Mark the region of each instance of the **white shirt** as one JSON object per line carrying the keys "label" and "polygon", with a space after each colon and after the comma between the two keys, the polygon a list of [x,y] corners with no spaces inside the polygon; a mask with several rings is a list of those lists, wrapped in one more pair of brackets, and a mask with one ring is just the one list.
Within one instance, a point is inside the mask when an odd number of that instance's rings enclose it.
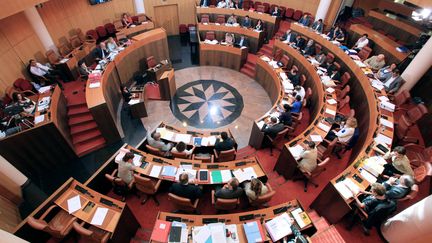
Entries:
{"label": "white shirt", "polygon": [[[192,153],[192,149],[188,150],[186,149],[182,152],[185,153],[187,155],[191,155]],[[171,151],[171,152],[175,152],[178,153],[177,149],[175,148],[177,147],[173,147]]]}
{"label": "white shirt", "polygon": [[393,76],[389,78],[384,84],[385,87],[389,88],[392,83],[396,80],[397,76],[395,77]]}
{"label": "white shirt", "polygon": [[355,128],[347,127],[343,127],[342,129],[338,131],[335,135],[338,136],[338,140],[341,142],[347,142],[351,139],[354,134]]}
{"label": "white shirt", "polygon": [[367,46],[369,42],[368,38],[361,38],[356,42],[355,46],[359,49],[361,49],[366,46]]}
{"label": "white shirt", "polygon": [[39,63],[36,63],[36,66],[31,66],[30,69],[31,73],[37,76],[43,76],[48,73],[48,72],[50,68],[46,66]]}
{"label": "white shirt", "polygon": [[222,1],[218,3],[217,7],[220,8],[225,8],[227,6],[226,2]]}
{"label": "white shirt", "polygon": [[301,98],[302,102],[305,96],[305,90],[302,86],[301,89],[299,91],[295,90],[296,94],[297,95],[301,96]]}

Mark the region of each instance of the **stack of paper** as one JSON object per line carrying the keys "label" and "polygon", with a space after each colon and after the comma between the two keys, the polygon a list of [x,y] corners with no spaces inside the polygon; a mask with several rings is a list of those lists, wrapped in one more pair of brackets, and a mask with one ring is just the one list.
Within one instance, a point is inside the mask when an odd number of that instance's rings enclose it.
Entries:
{"label": "stack of paper", "polygon": [[291,212],[295,220],[299,226],[301,228],[302,228],[311,223],[311,221],[307,214],[299,207]]}
{"label": "stack of paper", "polygon": [[[139,97],[138,99],[132,99],[127,103],[130,105],[138,104],[140,101]],[[92,85],[91,83],[90,86]],[[90,88],[92,88],[91,86]]]}
{"label": "stack of paper", "polygon": [[107,214],[108,210],[108,208],[106,208],[98,207],[91,221],[91,224],[99,226],[102,225],[105,218]]}
{"label": "stack of paper", "polygon": [[[371,157],[367,159],[366,159],[364,163],[363,168],[369,172],[376,177],[378,177],[384,170],[384,165],[381,161],[380,158],[382,157]],[[385,161],[384,159],[384,163],[386,163]]]}
{"label": "stack of paper", "polygon": [[40,123],[44,121],[44,117],[46,116],[43,115],[37,115],[39,116],[35,116],[34,120],[34,124],[36,124]]}
{"label": "stack of paper", "polygon": [[358,60],[354,60],[355,63],[360,67],[362,68],[367,66],[362,62],[363,61]]}
{"label": "stack of paper", "polygon": [[374,141],[377,143],[382,143],[390,145],[392,144],[392,139],[382,134],[378,134],[377,137],[374,138]]}
{"label": "stack of paper", "polygon": [[289,80],[288,77],[285,72],[280,72],[279,75],[282,79],[282,80],[286,81],[284,80]]}
{"label": "stack of paper", "polygon": [[217,138],[216,136],[211,136],[207,137],[208,142],[208,146],[214,146],[216,142]]}
{"label": "stack of paper", "polygon": [[170,177],[175,178],[177,170],[177,167],[171,166],[163,166],[163,167],[162,171],[161,176],[166,177]]}
{"label": "stack of paper", "polygon": [[331,115],[336,115],[336,111],[328,108],[327,109],[326,107],[325,112]]}
{"label": "stack of paper", "polygon": [[336,90],[330,87],[326,89],[327,92],[331,94],[332,93]]}
{"label": "stack of paper", "polygon": [[157,165],[153,165],[150,173],[150,177],[153,177],[158,178],[162,169],[162,166]]}
{"label": "stack of paper", "polygon": [[351,191],[356,195],[360,192],[360,189],[358,185],[354,182],[352,178],[347,178],[343,181],[345,184],[350,190]]}
{"label": "stack of paper", "polygon": [[192,232],[192,238],[194,243],[209,243],[213,242],[212,239],[212,235],[210,230],[208,226],[206,225],[202,226],[197,226],[193,227]]}
{"label": "stack of paper", "polygon": [[265,239],[264,232],[262,228],[262,226],[258,220],[256,220],[254,221],[248,222],[244,224],[243,223],[243,227],[247,240],[248,243],[263,242]]}
{"label": "stack of paper", "polygon": [[138,154],[134,154],[133,163],[134,166],[140,166],[141,164],[141,162],[142,156]]}
{"label": "stack of paper", "polygon": [[389,121],[386,119],[380,118],[380,124],[381,124],[387,127],[392,128],[393,128],[393,123]]}
{"label": "stack of paper", "polygon": [[331,129],[331,127],[320,122],[318,125],[319,128],[324,131],[327,132]]}
{"label": "stack of paper", "polygon": [[320,136],[322,135],[310,135],[311,140],[314,142],[322,142],[323,140],[324,139]]}
{"label": "stack of paper", "polygon": [[378,179],[366,170],[365,169],[361,169],[360,172],[361,176],[365,179],[370,183],[371,183],[371,184],[376,182],[377,180]]}
{"label": "stack of paper", "polygon": [[330,99],[328,99],[327,102],[328,103],[331,105],[335,104],[338,102],[332,98]]}
{"label": "stack of paper", "polygon": [[296,145],[294,146],[289,148],[289,152],[290,151],[292,155],[296,160],[300,158],[300,154],[304,151],[304,148],[300,145]]}
{"label": "stack of paper", "polygon": [[234,175],[239,181],[241,183],[245,181],[249,180],[252,178],[257,178],[257,173],[256,175],[255,171],[253,167],[249,167],[247,168],[234,170],[233,173]]}
{"label": "stack of paper", "polygon": [[185,142],[183,143],[189,144],[191,142],[192,136],[189,134],[184,134],[179,133],[175,134],[175,142]]}
{"label": "stack of paper", "polygon": [[171,229],[169,233],[168,242],[171,243],[187,243],[188,241],[188,232],[187,225],[184,223],[173,221],[171,225]]}
{"label": "stack of paper", "polygon": [[391,103],[392,102],[384,101],[386,102],[381,102],[380,104],[380,108],[382,108],[391,112],[394,112],[396,107],[395,104]]}
{"label": "stack of paper", "polygon": [[290,219],[290,218],[286,212],[282,214],[265,223],[265,226],[273,242],[275,242],[292,233],[290,226],[291,226]]}
{"label": "stack of paper", "polygon": [[269,58],[266,56],[262,56],[261,59],[266,62],[272,61],[269,59],[271,58]]}
{"label": "stack of paper", "polygon": [[222,182],[228,182],[232,177],[231,170],[221,170]]}
{"label": "stack of paper", "polygon": [[156,132],[159,132],[161,134],[161,138],[165,140],[172,141],[175,134],[175,133],[164,128],[158,128],[157,127]]}
{"label": "stack of paper", "polygon": [[67,200],[68,211],[70,215],[71,214],[80,209],[81,209],[81,203],[80,196],[78,195],[75,196]]}
{"label": "stack of paper", "polygon": [[353,195],[352,193],[343,181],[339,182],[338,182],[334,185],[335,187],[338,191],[345,199],[349,199],[353,197]]}
{"label": "stack of paper", "polygon": [[288,80],[283,80],[282,85],[283,83],[284,91],[287,93],[291,92],[294,88],[293,84]]}
{"label": "stack of paper", "polygon": [[212,242],[217,243],[226,243],[227,241],[226,233],[225,224],[221,223],[211,223],[213,224],[208,224],[209,230],[210,228],[211,234]]}
{"label": "stack of paper", "polygon": [[378,98],[381,102],[385,102],[389,101],[389,98],[385,96],[379,96]]}
{"label": "stack of paper", "polygon": [[380,81],[374,80],[373,80],[371,84],[372,86],[373,87],[378,90],[380,91],[385,88],[384,87],[384,86]]}
{"label": "stack of paper", "polygon": [[264,126],[265,122],[263,119],[261,122],[260,120],[257,124],[257,125],[261,130],[263,126]]}

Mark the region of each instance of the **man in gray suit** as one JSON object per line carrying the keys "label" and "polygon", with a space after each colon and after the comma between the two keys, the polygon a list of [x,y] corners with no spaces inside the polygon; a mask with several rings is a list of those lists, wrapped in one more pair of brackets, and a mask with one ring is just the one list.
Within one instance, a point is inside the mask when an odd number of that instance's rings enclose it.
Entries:
{"label": "man in gray suit", "polygon": [[386,93],[387,91],[389,94],[393,94],[397,92],[401,86],[402,84],[402,79],[400,75],[400,71],[398,69],[394,69],[391,76],[390,76],[386,79],[383,82]]}
{"label": "man in gray suit", "polygon": [[312,26],[311,28],[315,31],[316,31],[321,34],[323,30],[323,24],[322,19],[318,19],[320,20],[315,21]]}

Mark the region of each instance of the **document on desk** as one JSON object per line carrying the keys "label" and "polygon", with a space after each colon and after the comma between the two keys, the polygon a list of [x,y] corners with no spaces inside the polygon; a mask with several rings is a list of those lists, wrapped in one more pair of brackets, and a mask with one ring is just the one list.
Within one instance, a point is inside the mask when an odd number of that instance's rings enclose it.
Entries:
{"label": "document on desk", "polygon": [[175,141],[178,142],[183,142],[187,144],[191,142],[192,136],[189,134],[184,134],[179,133],[175,134]]}
{"label": "document on desk", "polygon": [[384,85],[380,82],[376,80],[374,80],[373,82],[372,80],[371,86],[380,91],[383,89],[384,89]]}
{"label": "document on desk", "polygon": [[202,137],[201,142],[201,146],[208,146],[209,142],[209,137]]}
{"label": "document on desk", "polygon": [[91,221],[91,224],[100,226],[101,225],[102,225],[105,218],[107,214],[108,210],[108,208],[106,208],[98,207]]}
{"label": "document on desk", "polygon": [[331,98],[332,99],[327,99],[327,103],[331,105],[333,105],[337,103],[337,101],[335,99]]}
{"label": "document on desk", "polygon": [[381,124],[387,127],[392,128],[393,128],[393,123],[386,119],[382,118],[380,118],[380,124]]}
{"label": "document on desk", "polygon": [[150,177],[153,177],[158,178],[161,172],[162,168],[162,166],[157,165],[153,165],[150,173]]}
{"label": "document on desk", "polygon": [[89,84],[89,88],[96,88],[100,87],[100,82],[92,82]]}
{"label": "document on desk", "polygon": [[360,187],[354,182],[352,178],[347,178],[343,181],[345,184],[350,190],[352,192],[356,195],[359,193],[360,189]]}
{"label": "document on desk", "polygon": [[278,241],[284,237],[292,233],[290,226],[291,226],[290,219],[290,218],[286,212],[276,217],[275,217],[271,220],[265,223],[265,226],[268,233],[269,233],[272,240],[274,242]]}
{"label": "document on desk", "polygon": [[367,66],[366,65],[366,63],[365,65],[362,61],[358,60],[354,60],[354,61],[358,66],[362,68]]}
{"label": "document on desk", "polygon": [[327,92],[331,94],[335,91],[335,89],[330,87],[326,89]]}
{"label": "document on desk", "polygon": [[263,119],[261,122],[260,120],[257,124],[258,128],[261,129],[262,129],[265,123],[265,122]]}
{"label": "document on desk", "polygon": [[79,195],[75,195],[77,196],[71,198],[67,200],[68,210],[69,214],[71,214],[80,209],[81,209],[82,205],[81,204],[80,197]]}
{"label": "document on desk", "polygon": [[192,234],[192,238],[194,243],[207,243],[212,242],[211,237],[211,232],[207,225],[203,225],[205,226],[198,226],[193,227]]}
{"label": "document on desk", "polygon": [[336,115],[336,111],[328,108],[326,108],[325,112],[331,115]]}
{"label": "document on desk", "polygon": [[141,159],[143,158],[142,156],[138,154],[134,154],[133,163],[134,166],[140,166],[141,164]]}
{"label": "document on desk", "polygon": [[314,142],[322,142],[323,140],[324,139],[320,136],[322,135],[310,135],[311,140]]}
{"label": "document on desk", "polygon": [[370,173],[365,169],[361,169],[360,172],[361,176],[365,179],[370,183],[371,183],[371,184],[376,182],[377,180],[377,178]]}
{"label": "document on desk", "polygon": [[307,214],[299,207],[298,208],[292,211],[291,213],[296,221],[300,228],[302,228],[310,224],[311,222],[311,221]]}
{"label": "document on desk", "polygon": [[44,117],[46,116],[43,115],[37,115],[39,116],[35,116],[34,120],[34,124],[36,124],[40,123],[44,121]]}
{"label": "document on desk", "polygon": [[217,138],[216,136],[211,136],[209,137],[208,138],[208,146],[214,146],[216,142]]}
{"label": "document on desk", "polygon": [[222,182],[228,182],[232,177],[231,170],[221,170]]}
{"label": "document on desk", "polygon": [[389,100],[389,98],[385,96],[379,96],[378,99],[382,102],[388,102]]}
{"label": "document on desk", "polygon": [[196,179],[197,171],[191,168],[189,169],[190,168],[185,168],[181,167],[183,168],[179,168],[177,171],[175,178],[176,181],[179,181],[179,178],[182,173],[187,173],[188,175],[189,181],[191,182],[195,180]]}
{"label": "document on desk", "polygon": [[45,87],[40,87],[38,90],[39,93],[41,94],[46,92],[50,90],[51,90],[51,86],[43,86]]}
{"label": "document on desk", "polygon": [[208,225],[211,232],[211,234],[212,242],[217,243],[225,243],[227,242],[226,235],[225,224],[221,223],[213,223]]}
{"label": "document on desk", "polygon": [[348,199],[352,198],[353,196],[352,192],[349,189],[343,181],[339,181],[341,182],[338,182],[334,185],[335,187],[338,191],[344,198],[345,200]]}
{"label": "document on desk", "polygon": [[171,177],[175,178],[177,170],[177,167],[171,166],[163,166],[163,167],[162,171],[161,176],[166,177]]}
{"label": "document on desk", "polygon": [[296,144],[298,145],[292,146],[294,147],[289,147],[289,151],[290,151],[292,155],[296,160],[300,158],[300,154],[304,151],[304,148],[300,145]]}
{"label": "document on desk", "polygon": [[230,236],[231,237],[227,237],[227,243],[240,243],[240,241],[238,236],[237,225],[235,224],[228,224],[230,225],[225,225],[226,230],[229,232]]}
{"label": "document on desk", "polygon": [[390,145],[392,144],[392,139],[382,134],[378,134],[374,139],[375,142],[378,143],[382,143]]}
{"label": "document on desk", "polygon": [[320,122],[318,125],[318,127],[322,130],[326,132],[330,132],[328,131],[332,128],[331,127]]}

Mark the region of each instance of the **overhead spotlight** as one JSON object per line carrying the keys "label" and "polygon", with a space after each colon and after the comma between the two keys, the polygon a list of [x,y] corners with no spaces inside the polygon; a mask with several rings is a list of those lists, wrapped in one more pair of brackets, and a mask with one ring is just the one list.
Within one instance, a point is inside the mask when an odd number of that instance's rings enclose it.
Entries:
{"label": "overhead spotlight", "polygon": [[187,127],[187,123],[185,122],[182,123],[183,127]]}
{"label": "overhead spotlight", "polygon": [[217,111],[217,107],[215,106],[211,106],[210,109],[210,115],[213,115],[211,116],[216,115]]}

